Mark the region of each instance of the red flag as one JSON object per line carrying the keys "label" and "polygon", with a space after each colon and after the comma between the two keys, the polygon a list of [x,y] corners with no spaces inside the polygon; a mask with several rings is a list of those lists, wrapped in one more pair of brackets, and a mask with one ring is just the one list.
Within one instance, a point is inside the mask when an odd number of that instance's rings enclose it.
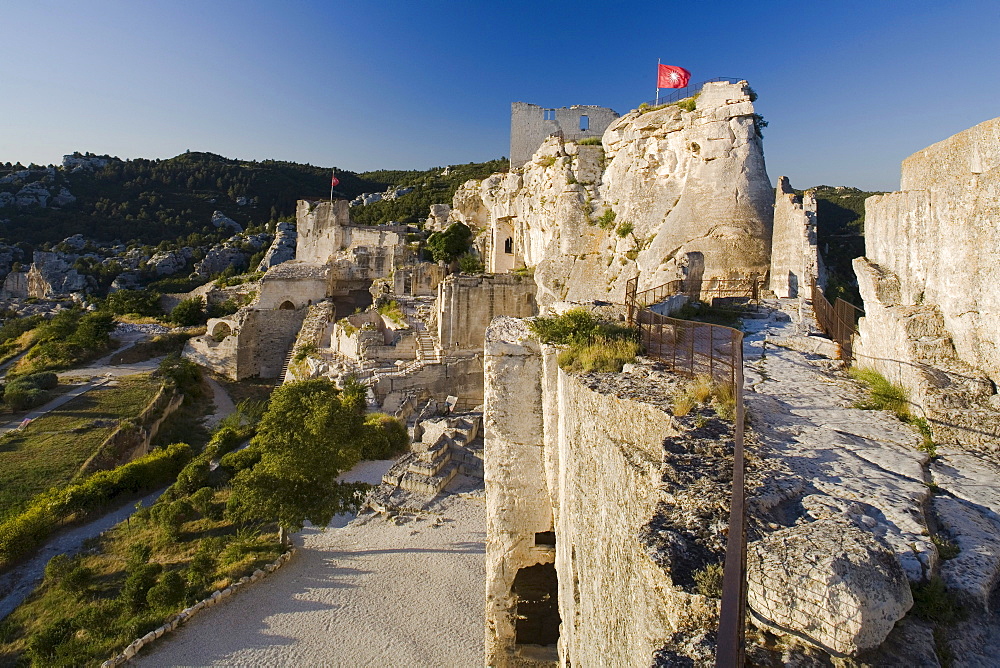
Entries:
{"label": "red flag", "polygon": [[331,186],[332,188],[337,186],[340,182],[338,178],[337,178],[334,173],[332,176],[331,182]]}
{"label": "red flag", "polygon": [[690,76],[690,72],[681,67],[672,66],[660,64],[658,67],[658,79],[657,88],[683,88],[688,86]]}

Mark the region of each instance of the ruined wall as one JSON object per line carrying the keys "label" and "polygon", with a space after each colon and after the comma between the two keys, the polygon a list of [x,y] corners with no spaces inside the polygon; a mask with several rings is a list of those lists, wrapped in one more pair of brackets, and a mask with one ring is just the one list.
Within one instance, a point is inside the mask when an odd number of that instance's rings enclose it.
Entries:
{"label": "ruined wall", "polygon": [[296,212],[296,224],[297,234],[296,259],[309,262],[326,263],[332,254],[340,251],[344,243],[344,227],[350,224],[348,201],[344,200],[324,201],[316,202],[304,200],[298,200]]}
{"label": "ruined wall", "polygon": [[432,397],[442,402],[449,396],[458,396],[462,405],[475,406],[483,402],[483,362],[481,356],[470,356],[462,358],[449,358],[439,364],[427,364],[414,372],[397,375],[380,375],[374,389],[377,400],[381,402],[392,392],[410,392],[426,397]]}
{"label": "ruined wall", "polygon": [[[865,242],[867,259],[899,278],[899,305],[936,304],[959,358],[986,373],[996,384],[1000,379],[1000,249],[1000,122],[998,118],[977,125],[910,156],[902,164],[901,192],[871,197],[866,202]],[[874,294],[865,295],[866,311]]]}
{"label": "ruined wall", "polygon": [[290,260],[270,268],[261,281],[259,293],[253,307],[260,309],[278,309],[290,305],[296,309],[306,307],[324,299],[330,291],[331,271],[327,266],[295,260]]}
{"label": "ruined wall", "polygon": [[238,358],[238,369],[241,377],[256,376],[263,378],[275,378],[281,373],[286,357],[292,346],[307,314],[307,309],[295,310],[250,310],[239,333],[240,343]]}
{"label": "ruined wall", "polygon": [[[479,183],[469,182],[455,194],[451,217],[490,231],[477,240],[490,269],[500,271],[523,265],[534,268],[540,307],[559,301],[623,300],[626,281],[640,272],[642,290],[678,278],[745,278],[755,274],[763,276],[769,270],[774,194],[765,170],[761,138],[757,131],[748,84],[707,83],[690,113],[675,105],[644,113],[634,111],[613,121],[602,137],[603,146],[584,146],[550,137],[519,170],[490,176]],[[513,239],[513,254],[503,254],[502,241]]]}
{"label": "ruined wall", "polygon": [[485,329],[496,316],[503,315],[518,317],[529,317],[537,312],[534,298],[535,286],[530,278],[516,275],[451,275],[438,285],[438,297],[435,305],[438,341],[445,352],[460,350],[482,350]]}
{"label": "ruined wall", "polygon": [[[511,106],[510,161],[512,167],[519,167],[528,162],[547,137],[554,133],[561,132],[569,138],[600,137],[606,129],[620,115],[612,109],[589,105],[580,105],[551,109],[546,109],[537,105],[514,101]],[[581,129],[581,124],[586,125],[586,129]]]}
{"label": "ruined wall", "polygon": [[[560,665],[651,665],[654,652],[668,644],[675,633],[715,626],[715,603],[699,595],[684,593],[673,585],[668,571],[653,562],[639,538],[644,526],[655,516],[667,493],[662,484],[663,440],[680,433],[672,418],[657,407],[595,391],[557,368],[554,349],[541,350],[523,322],[501,317],[488,329],[485,354],[484,455],[487,502],[487,600],[486,661],[495,667],[549,665],[555,658],[554,648],[517,643],[517,610],[512,588],[520,570],[554,561],[558,577],[559,657]],[[546,545],[548,531],[555,532],[554,549]]]}
{"label": "ruined wall", "polygon": [[817,248],[816,209],[817,205],[814,195],[808,191],[801,196],[795,194],[787,177],[781,176],[778,181],[775,200],[769,287],[779,298],[808,297],[812,284],[822,285]]}

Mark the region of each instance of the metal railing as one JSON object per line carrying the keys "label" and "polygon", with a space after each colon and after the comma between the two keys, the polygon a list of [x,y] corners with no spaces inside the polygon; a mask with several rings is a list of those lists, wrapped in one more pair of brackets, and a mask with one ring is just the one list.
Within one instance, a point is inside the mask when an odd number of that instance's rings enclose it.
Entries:
{"label": "metal railing", "polygon": [[661,302],[669,297],[682,294],[695,301],[712,301],[723,298],[745,298],[754,303],[759,303],[762,279],[756,276],[746,279],[711,279],[707,281],[676,280],[642,291],[637,291],[638,277],[629,280],[626,285],[626,305],[629,309],[628,318],[632,322],[634,309],[647,307]]}
{"label": "metal railing", "polygon": [[[723,578],[720,622],[717,634],[716,667],[732,668],[744,665],[746,603],[746,535],[745,496],[743,354],[743,332],[723,326],[677,319],[654,312],[648,307],[670,296],[697,292],[700,296],[713,288],[704,288],[701,282],[675,281],[638,293],[638,276],[626,283],[626,302],[629,324],[637,327],[648,356],[657,358],[676,372],[690,376],[708,374],[717,382],[732,383],[735,397],[734,456],[731,504]],[[715,289],[723,296],[745,296],[755,299],[759,297],[759,280],[752,278],[739,294],[728,294],[737,291],[737,286],[716,283]]]}
{"label": "metal railing", "polygon": [[817,322],[824,333],[839,345],[839,358],[849,364],[853,358],[853,338],[857,330],[857,319],[862,316],[864,311],[838,297],[832,305],[827,299],[820,288],[814,284],[812,288],[812,305]]}
{"label": "metal railing", "polygon": [[737,83],[743,80],[742,78],[726,77],[715,77],[677,90],[676,92],[661,96],[657,99],[650,100],[642,104],[652,107],[667,105],[700,93],[703,86],[708,83],[720,82]]}

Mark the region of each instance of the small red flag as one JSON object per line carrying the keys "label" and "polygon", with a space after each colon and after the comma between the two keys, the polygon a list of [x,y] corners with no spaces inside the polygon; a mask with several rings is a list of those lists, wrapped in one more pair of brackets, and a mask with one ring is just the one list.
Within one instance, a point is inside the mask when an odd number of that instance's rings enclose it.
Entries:
{"label": "small red flag", "polygon": [[338,178],[334,175],[332,175],[331,183],[331,187],[336,187],[340,182]]}
{"label": "small red flag", "polygon": [[657,88],[683,88],[688,86],[690,76],[690,72],[681,67],[672,66],[660,64],[658,67],[658,79]]}

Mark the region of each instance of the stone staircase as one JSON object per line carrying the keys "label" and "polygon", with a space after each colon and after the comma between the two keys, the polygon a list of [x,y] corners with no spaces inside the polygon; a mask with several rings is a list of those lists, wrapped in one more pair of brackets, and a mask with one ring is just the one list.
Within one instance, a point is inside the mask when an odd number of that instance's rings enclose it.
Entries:
{"label": "stone staircase", "polygon": [[411,445],[411,452],[400,459],[383,477],[383,483],[394,488],[432,497],[439,493],[459,474],[481,476],[483,472],[482,455],[482,440],[480,436],[481,414],[476,413],[434,420],[425,420],[419,424],[423,432],[421,440]]}

